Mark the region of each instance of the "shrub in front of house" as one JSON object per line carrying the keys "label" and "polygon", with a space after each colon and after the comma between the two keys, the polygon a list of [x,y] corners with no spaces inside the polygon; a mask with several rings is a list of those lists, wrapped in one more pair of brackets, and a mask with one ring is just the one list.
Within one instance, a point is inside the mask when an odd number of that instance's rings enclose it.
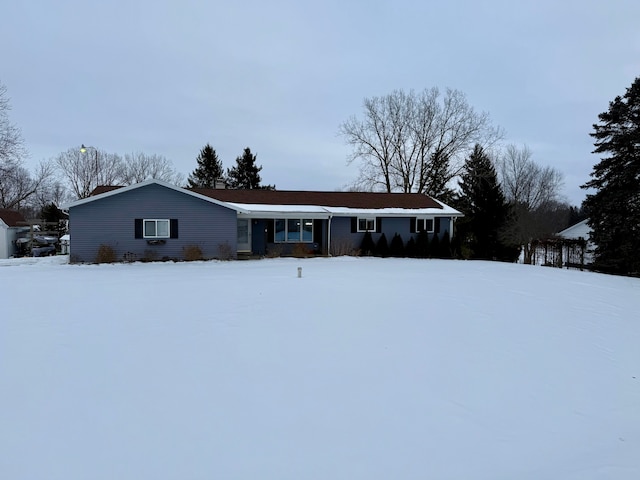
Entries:
{"label": "shrub in front of house", "polygon": [[235,258],[233,249],[231,247],[228,242],[225,241],[225,242],[218,245],[218,259],[228,261],[226,260],[231,260]]}
{"label": "shrub in front of house", "polygon": [[183,247],[183,256],[185,261],[194,261],[203,260],[203,254],[201,248],[197,245],[188,245]]}
{"label": "shrub in front of house", "polygon": [[418,258],[428,258],[430,253],[430,245],[427,231],[420,231],[417,236],[415,242],[416,246],[415,251],[416,252],[415,256]]}
{"label": "shrub in front of house", "polygon": [[293,257],[300,258],[304,258],[312,256],[313,254],[311,250],[307,244],[301,243],[296,243],[293,247],[292,251],[291,253]]}
{"label": "shrub in front of house", "polygon": [[363,256],[371,256],[375,254],[375,244],[369,231],[364,234],[360,247],[360,251]]}
{"label": "shrub in front of house", "polygon": [[335,240],[331,242],[330,251],[330,256],[346,256],[350,255],[357,256],[360,254],[359,250],[355,249],[352,242],[350,238],[343,237]]}
{"label": "shrub in front of house", "polygon": [[384,258],[389,256],[389,247],[387,239],[385,234],[383,233],[382,233],[377,242],[375,252],[376,256],[382,257]]}
{"label": "shrub in front of house", "polygon": [[438,236],[434,234],[429,246],[429,253],[428,257],[431,258],[438,258],[441,251],[440,243],[441,243]]}
{"label": "shrub in front of house", "polygon": [[277,258],[281,257],[283,252],[283,248],[281,244],[272,244],[271,246],[270,244],[265,255],[266,258]]}
{"label": "shrub in front of house", "polygon": [[104,244],[99,246],[96,256],[96,263],[112,263],[116,262],[116,255],[115,250],[111,246]]}
{"label": "shrub in front of house", "polygon": [[439,247],[438,258],[448,259],[452,258],[451,243],[449,232],[445,231],[441,240]]}
{"label": "shrub in front of house", "polygon": [[410,258],[414,258],[417,256],[416,247],[416,243],[412,235],[407,242],[407,243],[404,250],[405,250],[405,256]]}
{"label": "shrub in front of house", "polygon": [[389,248],[389,253],[391,257],[405,257],[405,250],[403,241],[401,236],[397,232],[392,239]]}

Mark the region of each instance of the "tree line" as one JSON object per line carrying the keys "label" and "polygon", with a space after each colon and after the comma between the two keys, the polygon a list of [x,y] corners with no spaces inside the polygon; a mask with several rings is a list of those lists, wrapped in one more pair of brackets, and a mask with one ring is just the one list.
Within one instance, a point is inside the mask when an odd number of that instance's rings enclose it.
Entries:
{"label": "tree line", "polygon": [[525,263],[531,261],[533,241],[567,227],[572,207],[562,200],[563,175],[553,167],[542,167],[533,161],[530,149],[513,145],[499,146],[504,134],[501,128],[493,126],[488,113],[475,111],[461,91],[447,89],[443,94],[436,87],[419,92],[397,90],[387,95],[364,99],[362,117],[352,116],[340,125],[339,131],[352,150],[348,163],[358,162],[360,170],[352,189],[375,191],[424,193],[458,208],[466,215],[458,221],[459,254],[466,258],[500,259],[514,261],[523,246]]}
{"label": "tree line", "polygon": [[262,166],[257,166],[257,156],[251,152],[250,148],[245,148],[242,155],[237,157],[235,165],[225,171],[222,162],[215,151],[208,142],[201,150],[196,160],[197,166],[195,170],[189,175],[187,187],[192,188],[220,188],[243,189],[267,189],[271,190],[275,189],[275,185],[262,185],[260,173]]}
{"label": "tree line", "polygon": [[593,168],[590,181],[581,186],[589,192],[581,207],[567,205],[561,194],[563,175],[556,168],[536,164],[529,148],[514,145],[498,146],[504,132],[492,125],[488,113],[475,111],[460,91],[448,89],[443,95],[435,88],[418,92],[397,90],[387,95],[364,99],[362,117],[353,116],[340,125],[339,131],[352,150],[348,163],[358,162],[361,171],[352,188],[358,190],[424,193],[452,204],[466,215],[458,222],[456,242],[459,254],[466,258],[513,260],[522,251],[525,263],[531,263],[534,242],[586,218],[591,229],[590,239],[595,245],[595,270],[614,273],[640,275],[640,77],[637,77],[623,96],[617,96],[593,126],[594,154],[605,155]]}
{"label": "tree line", "polygon": [[[424,193],[457,207],[466,215],[458,223],[459,250],[468,258],[513,259],[517,248],[523,247],[524,261],[531,262],[532,243],[588,216],[595,246],[595,264],[601,271],[640,275],[640,77],[635,79],[624,95],[615,98],[593,127],[594,154],[603,155],[591,173],[592,179],[583,186],[588,192],[581,207],[570,206],[562,197],[563,174],[555,168],[538,164],[528,148],[514,145],[500,146],[504,135],[501,128],[493,126],[488,113],[475,111],[461,91],[448,89],[442,94],[436,87],[419,92],[397,90],[385,96],[364,99],[362,117],[352,116],[339,126],[339,132],[352,149],[348,162],[360,164],[359,175],[350,188],[355,190]],[[184,178],[164,156],[134,152],[123,156],[92,147],[71,148],[50,161],[42,161],[31,173],[24,165],[26,151],[20,130],[9,118],[10,105],[5,85],[0,84],[0,208],[19,209],[33,214],[47,207],[57,207],[66,201],[86,197],[97,185],[114,184],[126,185],[152,178],[183,185]],[[196,159],[197,165],[185,184],[188,188],[215,188],[219,182],[230,188],[276,188],[272,185],[262,185],[255,154],[246,147],[234,166],[225,170],[214,149],[207,143]]]}

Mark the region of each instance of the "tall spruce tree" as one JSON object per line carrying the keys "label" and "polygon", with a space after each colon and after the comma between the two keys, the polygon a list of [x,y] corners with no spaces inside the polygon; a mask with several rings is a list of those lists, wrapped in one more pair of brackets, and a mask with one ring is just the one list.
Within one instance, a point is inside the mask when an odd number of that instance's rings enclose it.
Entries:
{"label": "tall spruce tree", "polygon": [[215,151],[208,142],[202,149],[197,158],[197,168],[189,175],[188,182],[188,187],[193,188],[215,188],[217,180],[218,181],[224,178],[224,171],[221,160],[219,159]]}
{"label": "tall spruce tree", "polygon": [[589,214],[589,224],[592,230],[591,239],[596,246],[595,253],[595,264],[597,268],[614,273],[629,274],[640,274],[640,77],[637,77],[622,98],[618,95],[609,105],[609,109],[598,116],[600,123],[592,125],[595,131],[589,135],[596,139],[594,153],[606,155],[593,168],[590,181],[581,187],[595,189],[595,193],[588,194],[583,205]]}
{"label": "tall spruce tree", "polygon": [[236,165],[227,171],[227,180],[229,188],[238,189],[276,189],[272,185],[264,186],[260,186],[261,178],[259,174],[263,166],[257,166],[256,163],[257,156],[251,153],[250,148],[245,148],[242,156],[236,158]]}
{"label": "tall spruce tree", "polygon": [[511,258],[505,258],[505,247],[501,238],[501,232],[508,219],[509,207],[498,181],[495,168],[491,160],[480,145],[476,145],[473,151],[465,162],[459,183],[461,192],[456,203],[457,207],[466,215],[457,222],[457,232],[464,246],[470,249],[471,258],[511,260]]}

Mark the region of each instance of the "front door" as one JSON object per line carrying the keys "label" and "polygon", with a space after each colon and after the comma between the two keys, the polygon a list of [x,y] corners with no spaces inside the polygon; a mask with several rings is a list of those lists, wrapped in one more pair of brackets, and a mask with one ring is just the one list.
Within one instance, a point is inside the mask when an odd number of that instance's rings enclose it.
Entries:
{"label": "front door", "polygon": [[239,218],[237,222],[237,252],[251,252],[251,223],[250,219]]}

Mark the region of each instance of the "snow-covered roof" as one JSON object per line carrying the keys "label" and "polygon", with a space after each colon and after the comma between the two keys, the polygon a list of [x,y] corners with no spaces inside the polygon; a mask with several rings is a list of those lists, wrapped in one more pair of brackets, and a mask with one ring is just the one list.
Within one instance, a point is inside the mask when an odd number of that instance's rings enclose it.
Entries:
{"label": "snow-covered roof", "polygon": [[415,209],[391,208],[369,209],[361,208],[334,207],[311,205],[280,205],[248,204],[228,203],[235,208],[247,210],[247,216],[256,217],[273,218],[274,215],[285,216],[289,215],[294,216],[305,215],[309,218],[327,218],[333,216],[383,216],[387,217],[426,216],[461,216],[460,212],[449,207],[442,209],[429,208]]}
{"label": "snow-covered roof", "polygon": [[152,179],[137,184],[124,187],[103,187],[95,190],[96,194],[74,202],[64,207],[67,209],[153,184],[157,184],[188,195],[235,210],[242,215],[255,217],[271,218],[275,216],[304,215],[310,218],[327,218],[333,216],[362,216],[366,215],[394,217],[419,216],[462,216],[461,212],[427,195],[414,193],[337,192],[305,191],[282,191],[257,189],[251,190],[207,189],[186,189],[161,181]]}
{"label": "snow-covered roof", "polygon": [[586,219],[558,233],[557,235],[563,238],[572,239],[577,239],[582,238],[588,240],[590,235],[591,229],[587,223],[589,219]]}
{"label": "snow-covered roof", "polygon": [[207,189],[195,189],[198,193],[218,199],[236,207],[247,210],[250,216],[267,217],[275,215],[287,215],[302,214],[317,218],[327,218],[331,216],[359,216],[363,215],[382,216],[462,216],[461,212],[424,194],[410,193],[341,192],[299,191]]}

